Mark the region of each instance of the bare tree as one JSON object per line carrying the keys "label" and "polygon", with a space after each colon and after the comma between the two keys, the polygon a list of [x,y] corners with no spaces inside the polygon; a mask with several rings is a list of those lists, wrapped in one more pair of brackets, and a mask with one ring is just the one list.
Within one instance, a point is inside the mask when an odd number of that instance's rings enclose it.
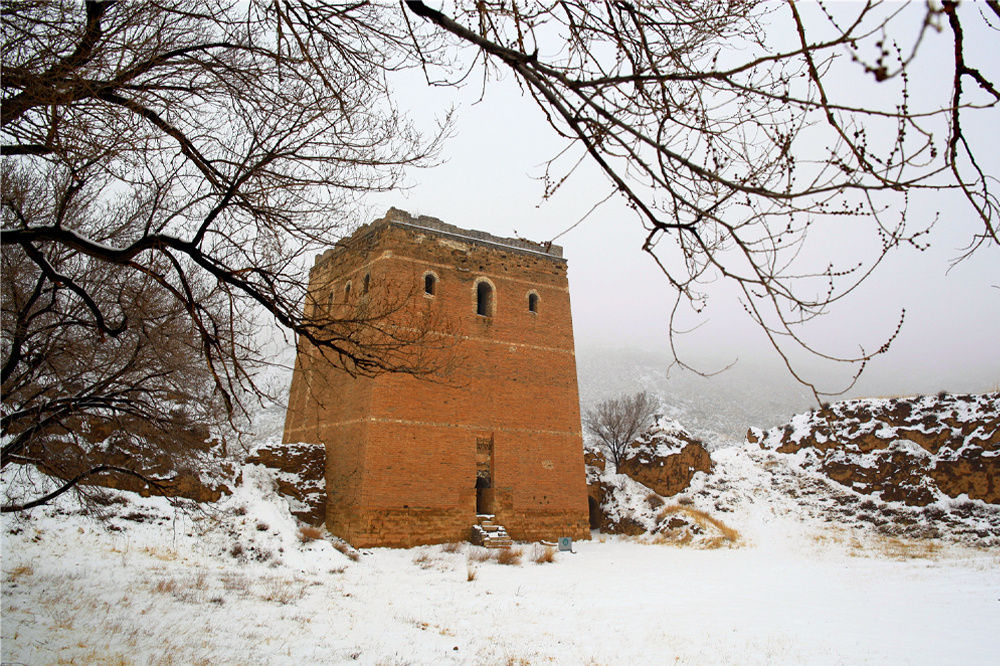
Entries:
{"label": "bare tree", "polygon": [[[5,295],[16,278],[21,295],[58,293],[56,316],[110,344],[143,329],[144,311],[101,296],[101,274],[113,285],[140,284],[144,299],[164,298],[180,308],[219,400],[231,414],[255,387],[243,354],[258,323],[277,324],[350,373],[433,372],[420,348],[437,339],[411,321],[404,296],[359,309],[322,307],[307,301],[304,256],[329,244],[351,225],[363,194],[397,188],[404,167],[430,163],[449,125],[425,139],[401,116],[389,89],[388,72],[421,66],[433,84],[464,81],[476,61],[512,72],[568,146],[549,164],[547,197],[587,158],[610,180],[608,196],[624,196],[648,230],[645,246],[678,294],[670,329],[684,301],[700,311],[707,299],[704,285],[720,277],[739,285],[748,314],[762,327],[793,373],[795,349],[858,366],[888,348],[895,334],[855,354],[840,357],[811,345],[803,330],[858,287],[887,253],[901,246],[923,247],[932,216],[913,221],[908,198],[916,191],[951,189],[961,192],[981,223],[967,250],[996,245],[998,201],[967,132],[969,113],[994,112],[1000,96],[984,63],[968,62],[964,42],[967,22],[1000,19],[996,2],[964,8],[950,1],[930,6],[912,31],[895,3],[802,7],[794,3],[552,0],[544,3],[477,0],[439,11],[415,0],[398,5],[369,1],[246,0],[170,0],[153,3],[87,0],[2,2],[3,69],[0,126],[3,158],[2,241],[6,264],[33,267],[4,273]],[[939,30],[950,38],[955,66],[938,99],[916,109],[909,94],[919,51]],[[848,223],[867,227],[881,249],[860,263],[840,255],[823,261],[822,246]],[[4,369],[14,377],[30,375],[16,323],[20,306],[11,301],[12,328],[4,327]],[[853,72],[878,91],[864,98],[841,77]]]}
{"label": "bare tree", "polygon": [[[67,480],[54,492],[34,498],[7,498],[2,511],[20,510],[48,500],[100,475],[120,477],[103,482],[170,492],[174,480],[169,472],[205,463],[211,448],[210,431],[225,422],[225,411],[205,362],[199,338],[182,305],[149,276],[130,276],[114,266],[66,249],[46,255],[44,271],[32,257],[11,246],[2,246],[4,286],[2,294],[2,387],[5,407],[0,421],[3,463],[30,464],[52,476]],[[34,222],[52,212],[53,202],[66,201],[67,182],[39,183],[20,173],[4,172],[4,195],[7,208]],[[223,321],[225,297],[213,284],[191,279],[192,293],[201,307]],[[110,337],[94,319],[94,312],[113,312],[131,324]],[[87,214],[86,197],[68,201],[65,214],[70,220]],[[249,368],[254,363],[248,349],[226,347],[225,353]],[[65,274],[77,275],[71,286],[59,279]]]}
{"label": "bare tree", "polygon": [[617,469],[627,449],[651,423],[658,403],[645,391],[633,395],[609,399],[600,403],[585,414],[583,423],[588,432],[595,436],[606,451]]}
{"label": "bare tree", "polygon": [[[408,0],[407,9],[456,42],[471,45],[488,72],[494,67],[513,73],[567,147],[548,164],[546,198],[586,159],[596,163],[610,181],[606,199],[623,196],[648,231],[643,249],[654,257],[678,296],[670,319],[671,344],[680,327],[679,306],[685,302],[701,313],[707,299],[705,285],[722,278],[738,286],[746,312],[766,333],[792,373],[819,396],[820,390],[797,370],[797,352],[853,365],[855,381],[869,359],[887,350],[899,330],[855,354],[839,355],[814,346],[807,335],[809,323],[856,289],[890,251],[903,246],[923,248],[936,217],[919,206],[910,210],[912,192],[956,190],[962,194],[979,222],[965,253],[998,242],[996,176],[983,170],[977,145],[966,133],[969,114],[995,114],[1000,95],[988,63],[967,62],[963,27],[973,20],[994,31],[1000,23],[998,4],[927,3],[922,17],[918,8],[883,2],[834,3],[682,2],[561,0],[541,3],[500,0],[456,3],[451,12]],[[910,82],[928,76],[916,66],[918,53],[944,32],[955,62],[946,80]],[[868,256],[840,246],[834,254],[827,247],[847,229],[866,231],[874,249]],[[453,82],[448,73],[430,69],[439,85]],[[922,90],[918,100],[911,98],[911,87]]]}
{"label": "bare tree", "polygon": [[427,355],[412,352],[427,342],[428,332],[407,315],[405,297],[332,310],[308,304],[305,259],[313,249],[326,248],[354,221],[362,194],[396,188],[404,166],[426,164],[447,131],[424,139],[397,112],[387,91],[386,72],[414,62],[410,38],[377,3],[243,2],[177,0],[158,3],[67,1],[3,2],[2,209],[4,264],[3,391],[4,399],[2,467],[19,460],[52,465],[40,454],[97,422],[131,417],[161,424],[178,403],[221,403],[228,414],[236,414],[253,392],[254,335],[261,324],[279,324],[351,373],[432,372]]}

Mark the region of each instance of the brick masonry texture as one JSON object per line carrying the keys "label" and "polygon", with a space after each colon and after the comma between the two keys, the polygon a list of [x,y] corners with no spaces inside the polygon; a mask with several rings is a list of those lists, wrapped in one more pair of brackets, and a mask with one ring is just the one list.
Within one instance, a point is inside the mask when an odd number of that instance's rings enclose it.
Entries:
{"label": "brick masonry texture", "polygon": [[[399,327],[427,327],[440,348],[422,351],[444,368],[428,380],[395,373],[355,379],[300,340],[283,441],[316,442],[326,445],[327,528],[357,546],[406,546],[468,539],[477,514],[477,472],[482,478],[478,509],[493,513],[515,540],[589,538],[587,498],[568,281],[561,249],[518,239],[502,239],[391,209],[384,218],[365,226],[318,257],[310,275],[309,308],[323,308],[348,315],[388,300],[405,304],[392,321]],[[492,293],[489,316],[477,315],[477,283],[486,281]],[[425,275],[433,275],[433,294],[425,293]],[[529,295],[536,296],[536,313],[529,310]]]}

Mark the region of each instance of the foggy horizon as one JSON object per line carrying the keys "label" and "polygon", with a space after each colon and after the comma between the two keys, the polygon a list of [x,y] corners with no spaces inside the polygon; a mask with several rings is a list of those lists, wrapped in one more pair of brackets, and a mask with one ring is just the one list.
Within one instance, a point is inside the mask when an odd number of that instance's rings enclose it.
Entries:
{"label": "foggy horizon", "polygon": [[[651,258],[640,250],[646,231],[619,196],[588,213],[610,191],[606,177],[586,159],[551,198],[543,201],[543,165],[565,146],[548,127],[539,109],[508,79],[458,89],[428,88],[419,72],[398,73],[394,81],[414,121],[428,132],[450,103],[459,106],[453,135],[445,144],[439,166],[409,171],[410,189],[371,196],[356,222],[364,224],[382,216],[389,207],[435,217],[455,226],[562,245],[568,264],[575,338],[578,349],[621,348],[670,354],[666,320],[674,300],[671,288]],[[931,222],[940,214],[928,237],[931,248],[900,247],[890,253],[869,280],[807,330],[822,352],[840,354],[877,349],[893,333],[905,308],[905,321],[888,354],[875,357],[848,396],[952,391],[982,392],[1000,385],[1000,248],[986,245],[970,258],[952,266],[978,224],[968,203],[954,193],[912,194],[909,213],[914,229]],[[736,361],[788,375],[780,356],[771,348],[761,329],[749,319],[730,285],[718,281],[710,286],[705,316],[684,318],[696,331],[674,338],[682,359],[709,373]],[[838,392],[848,386],[852,370],[808,356],[798,361],[821,391]],[[829,238],[816,238],[825,254],[816,260],[846,260],[873,240],[861,230],[846,229]],[[1000,172],[1000,141],[991,126],[969,123],[965,131],[976,140],[986,174]],[[947,39],[935,33],[920,55],[921,67],[940,67]],[[989,46],[970,31],[967,48],[988,51]],[[727,372],[714,379],[725,383]]]}

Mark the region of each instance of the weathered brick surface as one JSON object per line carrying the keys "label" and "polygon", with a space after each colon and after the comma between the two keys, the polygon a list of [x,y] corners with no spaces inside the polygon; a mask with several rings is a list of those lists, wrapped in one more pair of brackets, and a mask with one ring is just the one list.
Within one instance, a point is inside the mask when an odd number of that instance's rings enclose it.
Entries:
{"label": "weathered brick surface", "polygon": [[[335,309],[364,308],[366,299],[407,296],[407,307],[398,315],[401,325],[427,325],[446,342],[447,367],[430,382],[407,375],[381,375],[373,379],[353,378],[300,342],[284,438],[286,442],[313,441],[326,444],[327,527],[358,546],[379,545],[401,546],[467,539],[476,515],[477,440],[491,441],[492,510],[514,539],[589,537],[582,443],[566,264],[558,250],[456,229],[427,218],[414,218],[395,210],[320,256],[310,275],[312,301],[326,308],[332,291]],[[476,315],[476,282],[484,278],[493,286],[493,315]],[[424,295],[424,275],[431,271],[436,279],[434,296]],[[528,311],[529,294],[538,295],[537,313]],[[369,275],[369,294],[361,294],[365,274]],[[345,300],[344,286],[351,281],[351,297]]]}

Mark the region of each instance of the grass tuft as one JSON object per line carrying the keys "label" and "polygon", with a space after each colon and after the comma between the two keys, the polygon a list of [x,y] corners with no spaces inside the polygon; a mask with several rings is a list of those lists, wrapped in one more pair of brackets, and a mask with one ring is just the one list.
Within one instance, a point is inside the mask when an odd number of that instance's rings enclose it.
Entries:
{"label": "grass tuft", "polygon": [[517,565],[521,564],[522,552],[521,548],[512,548],[499,550],[497,557],[497,562],[502,565]]}
{"label": "grass tuft", "polygon": [[424,552],[413,558],[413,563],[423,569],[430,569],[433,565],[433,561],[429,554]]}
{"label": "grass tuft", "polygon": [[310,541],[322,539],[323,535],[322,529],[312,526],[304,525],[299,528],[299,539],[301,543],[306,543]]}
{"label": "grass tuft", "polygon": [[360,553],[349,544],[341,539],[335,539],[331,542],[334,548],[346,556],[352,561],[357,562],[360,558]]}
{"label": "grass tuft", "polygon": [[484,548],[476,548],[470,549],[468,556],[469,561],[474,562],[485,562],[491,559],[492,556],[489,550]]}
{"label": "grass tuft", "polygon": [[532,558],[533,561],[538,564],[551,563],[555,562],[556,549],[550,546],[540,546],[536,545]]}

